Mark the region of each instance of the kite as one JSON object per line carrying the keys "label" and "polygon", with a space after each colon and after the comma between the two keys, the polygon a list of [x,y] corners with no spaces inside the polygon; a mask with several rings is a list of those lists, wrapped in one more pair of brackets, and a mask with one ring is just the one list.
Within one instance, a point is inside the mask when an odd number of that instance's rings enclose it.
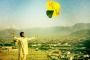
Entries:
{"label": "kite", "polygon": [[49,2],[46,2],[47,11],[46,12],[47,16],[50,18],[59,16],[60,12],[60,4],[57,2],[51,1],[47,1]]}

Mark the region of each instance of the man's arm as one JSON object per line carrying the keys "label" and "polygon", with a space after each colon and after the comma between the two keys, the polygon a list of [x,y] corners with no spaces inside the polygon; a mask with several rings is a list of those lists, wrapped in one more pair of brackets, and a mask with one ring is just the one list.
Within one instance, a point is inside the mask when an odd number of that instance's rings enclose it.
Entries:
{"label": "man's arm", "polygon": [[33,36],[35,37],[27,38],[28,41],[31,40],[35,39],[39,36]]}
{"label": "man's arm", "polygon": [[21,39],[19,38],[17,38],[13,32],[12,34],[11,34],[14,39],[19,40]]}

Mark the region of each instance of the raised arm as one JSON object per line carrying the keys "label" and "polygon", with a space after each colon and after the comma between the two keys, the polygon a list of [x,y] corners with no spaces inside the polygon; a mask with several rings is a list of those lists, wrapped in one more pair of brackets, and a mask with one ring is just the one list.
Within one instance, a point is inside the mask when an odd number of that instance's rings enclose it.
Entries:
{"label": "raised arm", "polygon": [[35,39],[39,36],[35,36],[33,37],[27,38],[28,41],[31,40]]}
{"label": "raised arm", "polygon": [[17,37],[16,37],[14,33],[11,34],[14,39],[19,40],[21,39]]}

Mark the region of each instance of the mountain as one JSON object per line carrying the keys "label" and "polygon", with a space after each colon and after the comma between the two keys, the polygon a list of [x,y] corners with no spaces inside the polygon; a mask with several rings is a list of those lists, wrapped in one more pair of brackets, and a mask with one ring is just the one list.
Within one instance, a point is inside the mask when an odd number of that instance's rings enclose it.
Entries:
{"label": "mountain", "polygon": [[29,34],[33,35],[38,34],[42,36],[51,36],[49,35],[53,36],[54,34],[54,36],[59,35],[68,35],[69,34],[71,29],[68,27],[61,27],[57,26],[59,27],[55,27],[45,28],[39,28],[27,29],[22,30],[28,35]]}
{"label": "mountain", "polygon": [[26,36],[28,37],[36,35],[45,36],[56,36],[69,35],[78,35],[76,36],[81,35],[90,35],[90,23],[78,23],[70,27],[59,26],[44,28],[37,28],[23,29],[13,29],[11,28],[3,30],[0,31],[0,41],[8,40],[6,41],[8,41],[13,39],[11,35],[11,33],[15,33],[15,35],[19,37],[19,33],[22,31],[24,31]]}
{"label": "mountain", "polygon": [[90,23],[78,23],[76,24],[71,27],[73,31],[72,30],[71,34],[68,35],[76,36],[89,35],[90,35]]}
{"label": "mountain", "polygon": [[22,31],[24,31],[27,36],[37,35],[46,36],[50,36],[63,35],[68,35],[72,33],[74,34],[75,32],[83,30],[89,30],[90,28],[90,23],[78,23],[70,27],[57,26],[53,27],[43,28],[37,28],[23,29],[12,29],[12,28],[0,31],[0,37],[4,36],[8,35],[7,36],[11,34],[12,33],[14,33],[19,36],[19,33]]}
{"label": "mountain", "polygon": [[90,35],[90,30],[86,29],[87,30],[81,30],[74,32],[69,35],[73,36],[83,36]]}
{"label": "mountain", "polygon": [[74,29],[76,31],[88,29],[90,29],[90,23],[78,23],[74,25],[73,24],[72,29]]}

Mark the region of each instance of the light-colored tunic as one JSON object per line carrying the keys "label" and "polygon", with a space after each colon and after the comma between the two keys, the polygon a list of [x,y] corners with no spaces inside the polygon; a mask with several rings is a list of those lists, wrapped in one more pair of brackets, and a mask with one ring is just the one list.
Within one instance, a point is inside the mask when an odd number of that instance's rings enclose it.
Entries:
{"label": "light-colored tunic", "polygon": [[29,38],[21,37],[20,38],[14,37],[18,42],[19,47],[18,51],[19,49],[18,53],[19,51],[19,58],[18,56],[19,59],[17,60],[26,60],[26,56],[28,53],[28,41],[36,38],[34,37]]}

